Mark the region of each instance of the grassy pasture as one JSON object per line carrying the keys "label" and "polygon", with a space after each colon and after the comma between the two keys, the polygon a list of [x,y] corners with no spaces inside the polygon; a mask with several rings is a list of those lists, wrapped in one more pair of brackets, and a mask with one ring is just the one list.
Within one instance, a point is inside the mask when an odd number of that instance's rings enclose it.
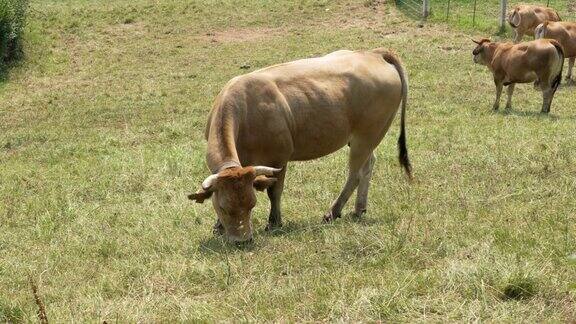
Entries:
{"label": "grassy pasture", "polygon": [[[557,94],[550,115],[539,114],[541,96],[528,85],[517,87],[512,111],[491,112],[494,90],[488,70],[472,64],[470,36],[483,36],[439,23],[420,28],[385,1],[315,0],[290,1],[204,0],[186,1],[120,0],[32,0],[25,45],[26,59],[0,86],[0,321],[36,321],[36,307],[27,279],[30,274],[37,282],[50,319],[57,322],[214,320],[359,321],[568,321],[576,319],[576,263],[570,256],[576,253],[576,87],[562,87]],[[215,216],[210,204],[194,205],[185,198],[205,177],[203,128],[213,98],[229,78],[264,66],[344,48],[363,49],[383,46],[395,49],[405,62],[411,85],[408,119],[409,150],[415,170],[415,181],[409,185],[398,165],[396,153],[397,121],[379,147],[366,218],[356,221],[346,217],[326,226],[319,220],[342,186],[346,172],[346,149],[320,160],[290,164],[283,203],[285,228],[275,234],[264,233],[268,208],[267,197],[261,193],[255,213],[255,244],[241,249],[225,244],[210,233]]]}

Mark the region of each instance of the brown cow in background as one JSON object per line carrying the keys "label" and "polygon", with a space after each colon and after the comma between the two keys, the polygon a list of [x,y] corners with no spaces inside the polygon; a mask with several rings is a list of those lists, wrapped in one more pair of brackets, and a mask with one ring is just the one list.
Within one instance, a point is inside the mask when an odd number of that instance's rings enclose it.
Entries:
{"label": "brown cow in background", "polygon": [[496,90],[496,100],[493,106],[494,110],[498,109],[503,86],[508,86],[507,109],[511,108],[511,99],[516,83],[527,83],[536,81],[543,93],[542,113],[549,113],[553,97],[561,81],[564,54],[561,46],[557,41],[549,39],[543,39],[517,44],[492,42],[488,39],[483,39],[479,41],[473,41],[478,45],[473,51],[475,63],[486,65],[493,74]]}
{"label": "brown cow in background", "polygon": [[545,22],[537,26],[535,33],[535,38],[540,39],[544,38],[553,39],[559,42],[563,48],[565,57],[570,59],[569,60],[568,70],[566,78],[568,83],[572,83],[572,72],[576,57],[576,23],[570,22]]}
{"label": "brown cow in background", "polygon": [[519,43],[525,34],[533,35],[537,26],[542,23],[548,21],[560,21],[561,19],[557,12],[551,8],[532,5],[517,5],[510,13],[507,20],[515,32],[514,42]]}

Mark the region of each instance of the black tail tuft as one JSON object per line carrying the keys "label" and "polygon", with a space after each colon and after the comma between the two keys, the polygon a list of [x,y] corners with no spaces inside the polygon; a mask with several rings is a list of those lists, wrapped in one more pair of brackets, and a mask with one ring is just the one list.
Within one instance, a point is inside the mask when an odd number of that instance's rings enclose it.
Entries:
{"label": "black tail tuft", "polygon": [[404,129],[404,127],[402,127],[400,135],[398,139],[399,159],[400,164],[404,168],[407,175],[411,180],[412,178],[412,168],[411,164],[409,160],[406,142],[406,137]]}

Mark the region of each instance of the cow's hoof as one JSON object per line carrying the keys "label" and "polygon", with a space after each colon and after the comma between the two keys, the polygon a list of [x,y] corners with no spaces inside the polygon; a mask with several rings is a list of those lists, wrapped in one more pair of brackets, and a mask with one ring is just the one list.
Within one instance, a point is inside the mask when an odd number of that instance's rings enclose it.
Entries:
{"label": "cow's hoof", "polygon": [[366,214],[366,209],[363,209],[359,211],[355,211],[350,214],[350,216],[354,219],[358,219],[362,218],[363,215]]}
{"label": "cow's hoof", "polygon": [[217,222],[213,227],[213,234],[218,236],[223,235],[225,231],[223,225],[219,222]]}
{"label": "cow's hoof", "polygon": [[324,215],[323,220],[324,223],[329,223],[341,217],[341,215],[339,214],[334,214],[331,210]]}
{"label": "cow's hoof", "polygon": [[283,224],[280,222],[275,222],[273,223],[269,222],[266,227],[265,230],[266,231],[271,232],[278,229],[282,228]]}

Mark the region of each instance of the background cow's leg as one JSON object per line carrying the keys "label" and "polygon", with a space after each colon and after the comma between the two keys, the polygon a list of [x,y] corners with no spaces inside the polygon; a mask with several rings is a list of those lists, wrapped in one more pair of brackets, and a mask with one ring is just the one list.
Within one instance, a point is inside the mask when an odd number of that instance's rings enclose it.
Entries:
{"label": "background cow's leg", "polygon": [[514,43],[518,43],[522,40],[523,36],[523,33],[519,32],[518,29],[514,29]]}
{"label": "background cow's leg", "polygon": [[360,178],[357,193],[356,199],[354,216],[359,217],[366,212],[369,187],[374,165],[376,160],[374,153],[372,152],[368,160],[364,164],[360,171]]}
{"label": "background cow's leg", "polygon": [[372,148],[367,148],[357,141],[351,141],[350,145],[349,162],[349,170],[346,182],[339,196],[332,205],[329,211],[325,214],[324,219],[325,222],[329,222],[337,218],[341,217],[341,213],[344,206],[358,185],[360,180],[360,171],[372,152]]}
{"label": "background cow's leg", "polygon": [[572,72],[573,68],[576,58],[576,57],[570,57],[568,63],[568,70],[566,78],[566,80],[568,84],[572,84],[573,83],[572,76]]}
{"label": "background cow's leg", "polygon": [[284,166],[280,172],[275,176],[277,180],[275,184],[267,189],[267,193],[270,201],[271,207],[267,225],[266,230],[271,230],[282,227],[281,212],[281,197],[283,190],[286,171],[286,166]]}
{"label": "background cow's leg", "polygon": [[506,109],[511,109],[512,105],[512,98],[515,86],[514,82],[507,87],[507,98]]}
{"label": "background cow's leg", "polygon": [[503,87],[503,85],[502,81],[495,81],[496,89],[496,99],[494,105],[493,103],[493,108],[494,110],[498,110],[499,108],[500,99]]}

